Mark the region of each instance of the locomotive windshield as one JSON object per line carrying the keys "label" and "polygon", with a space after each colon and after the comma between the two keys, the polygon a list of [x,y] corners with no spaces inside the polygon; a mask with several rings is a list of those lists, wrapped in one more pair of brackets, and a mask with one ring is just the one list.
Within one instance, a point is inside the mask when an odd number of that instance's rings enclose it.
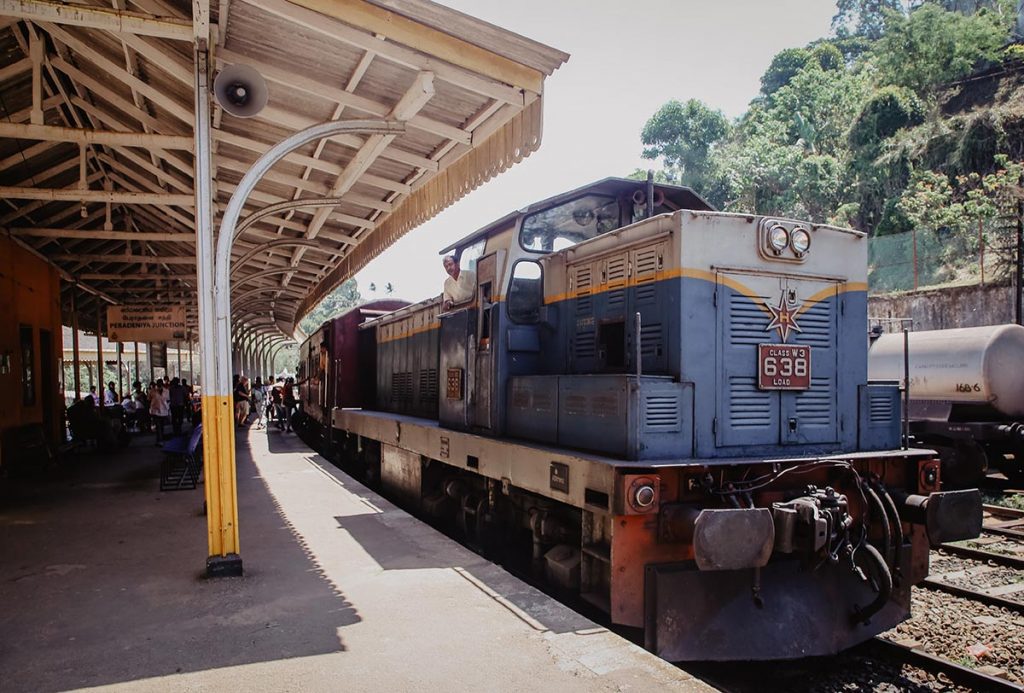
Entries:
{"label": "locomotive windshield", "polygon": [[602,195],[587,195],[535,213],[524,218],[520,232],[520,243],[524,249],[537,252],[551,252],[561,250],[620,227],[620,213],[619,204],[616,198]]}

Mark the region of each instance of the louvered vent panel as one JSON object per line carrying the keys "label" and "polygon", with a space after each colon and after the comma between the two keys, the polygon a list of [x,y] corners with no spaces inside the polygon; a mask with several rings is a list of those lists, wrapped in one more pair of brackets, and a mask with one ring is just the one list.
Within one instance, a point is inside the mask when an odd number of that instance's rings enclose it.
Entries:
{"label": "louvered vent panel", "polygon": [[831,378],[812,378],[810,389],[798,393],[795,402],[795,411],[801,425],[829,425],[835,416],[834,405],[835,400],[833,392]]}
{"label": "louvered vent panel", "polygon": [[606,297],[606,305],[610,308],[615,308],[623,306],[625,302],[625,289],[616,289],[607,292]]}
{"label": "louvered vent panel", "polygon": [[413,387],[412,386],[413,380],[411,372],[397,372],[393,374],[392,383],[392,398],[398,400],[411,400]]}
{"label": "louvered vent panel", "polygon": [[884,425],[890,423],[896,415],[894,403],[894,399],[889,393],[871,392],[869,388],[869,420],[871,425]]}
{"label": "louvered vent panel", "polygon": [[571,269],[572,284],[571,289],[575,295],[575,310],[577,315],[591,315],[593,312],[593,299],[591,295],[593,287],[593,280],[591,267],[588,265],[583,265]]}
{"label": "louvered vent panel", "polygon": [[656,248],[637,251],[635,255],[635,270],[637,282],[650,281],[654,279],[654,276],[658,268],[657,253]]}
{"label": "louvered vent panel", "polygon": [[422,401],[429,402],[438,399],[438,373],[436,369],[426,369],[420,371],[420,394]]}
{"label": "louvered vent panel", "polygon": [[648,302],[653,301],[657,293],[657,286],[654,284],[642,284],[636,288],[636,297],[638,302]]}
{"label": "louvered vent panel", "polygon": [[606,281],[609,287],[615,287],[622,286],[626,283],[627,273],[627,260],[623,257],[612,258],[607,261],[607,274]]}
{"label": "louvered vent panel", "polygon": [[752,345],[769,341],[770,335],[765,330],[770,321],[770,316],[760,307],[764,305],[764,299],[760,297],[753,299],[743,295],[731,294],[729,310],[729,342],[733,345]]}
{"label": "louvered vent panel", "polygon": [[592,288],[592,279],[591,268],[588,266],[575,267],[575,284],[573,288],[576,292],[589,293]]}
{"label": "louvered vent panel", "polygon": [[641,352],[642,356],[656,356],[661,354],[663,350],[662,339],[662,325],[659,323],[651,323],[649,324],[641,323]]}
{"label": "louvered vent panel", "polygon": [[738,429],[761,428],[771,425],[771,412],[772,408],[771,393],[757,389],[756,379],[748,377],[731,377],[729,381],[729,420],[732,427]]}
{"label": "louvered vent panel", "polygon": [[592,358],[596,356],[596,333],[592,331],[576,333],[574,340],[574,353],[577,358]]}
{"label": "louvered vent panel", "polygon": [[667,431],[678,430],[680,426],[680,406],[678,397],[669,395],[651,395],[646,397],[646,407],[644,424],[647,429]]}
{"label": "louvered vent panel", "polygon": [[791,339],[796,343],[817,347],[829,347],[833,345],[833,331],[834,327],[833,302],[829,301],[816,304],[798,315],[797,322],[802,331],[794,333],[795,339]]}

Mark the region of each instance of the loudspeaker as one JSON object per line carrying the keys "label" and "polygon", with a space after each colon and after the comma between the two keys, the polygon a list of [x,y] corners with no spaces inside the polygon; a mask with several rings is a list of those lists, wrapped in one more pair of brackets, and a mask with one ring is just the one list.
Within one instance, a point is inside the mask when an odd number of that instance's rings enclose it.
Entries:
{"label": "loudspeaker", "polygon": [[216,101],[227,113],[244,119],[257,115],[266,105],[268,98],[268,92],[265,80],[253,67],[237,64],[223,68],[214,80],[213,90]]}

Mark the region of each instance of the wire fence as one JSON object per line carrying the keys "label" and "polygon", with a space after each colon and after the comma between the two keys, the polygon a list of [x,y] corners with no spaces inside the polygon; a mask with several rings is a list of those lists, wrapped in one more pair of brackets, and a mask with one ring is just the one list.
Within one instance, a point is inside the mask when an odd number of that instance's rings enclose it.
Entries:
{"label": "wire fence", "polygon": [[980,284],[1006,284],[1013,279],[1016,255],[1016,219],[998,219],[985,221],[960,229],[920,230],[871,238],[868,245],[869,263],[868,274],[869,292],[876,294],[931,288]]}

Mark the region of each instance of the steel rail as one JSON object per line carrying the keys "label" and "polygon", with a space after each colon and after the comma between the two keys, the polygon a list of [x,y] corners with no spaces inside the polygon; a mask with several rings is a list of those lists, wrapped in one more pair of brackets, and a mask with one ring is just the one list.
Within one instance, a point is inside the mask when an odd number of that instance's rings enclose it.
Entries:
{"label": "steel rail", "polygon": [[995,515],[1001,515],[1016,518],[1024,518],[1024,510],[1004,506],[989,504],[983,504],[983,510]]}
{"label": "steel rail", "polygon": [[955,684],[962,685],[974,690],[1007,691],[1021,691],[1021,686],[1008,680],[989,675],[940,657],[877,636],[866,644],[881,654],[927,671],[937,671],[945,675]]}
{"label": "steel rail", "polygon": [[932,578],[926,578],[916,586],[942,592],[955,596],[983,603],[988,605],[1007,609],[1024,615],[1024,602],[1019,602],[999,596],[993,595],[948,583]]}
{"label": "steel rail", "polygon": [[1024,558],[1020,558],[1004,554],[1000,554],[988,551],[950,544],[942,544],[938,548],[952,555],[986,561],[1020,570],[1024,570]]}

